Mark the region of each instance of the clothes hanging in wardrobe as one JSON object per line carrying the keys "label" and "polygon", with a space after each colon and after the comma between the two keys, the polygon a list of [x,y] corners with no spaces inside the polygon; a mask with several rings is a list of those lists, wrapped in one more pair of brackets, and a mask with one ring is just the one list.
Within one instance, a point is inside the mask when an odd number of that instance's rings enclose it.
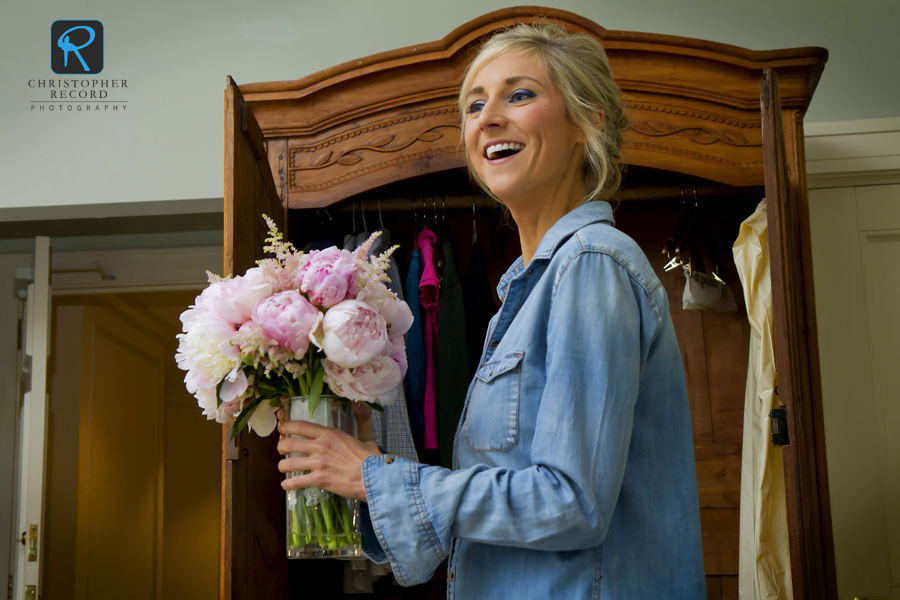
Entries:
{"label": "clothes hanging in wardrobe", "polygon": [[739,593],[742,598],[775,598],[789,600],[793,598],[782,449],[771,444],[769,411],[778,407],[774,353],[772,340],[773,324],[766,206],[764,200],[749,218],[743,222],[733,249],[735,263],[743,286],[748,317],[751,327],[748,376],[745,394],[741,472],[739,556]]}
{"label": "clothes hanging in wardrobe", "polygon": [[466,332],[465,300],[463,290],[458,277],[453,249],[449,242],[443,242],[442,247],[444,259],[444,269],[441,285],[438,317],[440,334],[439,343],[438,386],[439,391],[438,404],[438,424],[439,428],[438,443],[441,467],[452,468],[453,442],[462,411],[472,374],[469,370],[469,362]]}
{"label": "clothes hanging in wardrobe", "polygon": [[435,269],[434,256],[435,233],[429,230],[425,230],[419,233],[418,241],[422,258],[423,270],[419,285],[421,306],[424,310],[423,327],[426,367],[425,390],[423,411],[424,417],[424,449],[438,449],[436,397],[437,394],[435,368],[438,357],[436,351],[439,341],[438,328],[439,280]]}
{"label": "clothes hanging in wardrobe", "polygon": [[411,258],[407,280],[407,290],[408,296],[406,301],[413,315],[414,322],[407,335],[407,350],[408,366],[406,378],[407,405],[412,432],[416,436],[423,436],[425,427],[424,414],[425,380],[426,369],[425,364],[425,343],[422,329],[421,306],[419,299],[420,263],[420,253],[417,249],[411,253]]}

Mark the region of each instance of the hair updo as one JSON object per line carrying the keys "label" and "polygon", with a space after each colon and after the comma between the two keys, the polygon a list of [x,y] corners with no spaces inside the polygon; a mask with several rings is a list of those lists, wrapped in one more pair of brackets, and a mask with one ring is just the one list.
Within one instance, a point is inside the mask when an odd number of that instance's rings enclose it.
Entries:
{"label": "hair updo", "polygon": [[[593,37],[584,33],[572,33],[557,25],[543,22],[517,25],[499,32],[485,42],[466,71],[460,90],[459,101],[460,114],[466,116],[466,97],[480,68],[497,57],[508,54],[521,54],[536,60],[561,92],[569,120],[585,134],[583,165],[585,192],[584,202],[607,199],[620,187],[623,170],[620,163],[623,140],[622,132],[627,123],[620,89],[614,80],[606,52],[601,44]],[[496,199],[478,175],[467,152],[466,159],[470,176],[481,189]],[[596,116],[598,112],[604,115],[602,126],[598,127]]]}

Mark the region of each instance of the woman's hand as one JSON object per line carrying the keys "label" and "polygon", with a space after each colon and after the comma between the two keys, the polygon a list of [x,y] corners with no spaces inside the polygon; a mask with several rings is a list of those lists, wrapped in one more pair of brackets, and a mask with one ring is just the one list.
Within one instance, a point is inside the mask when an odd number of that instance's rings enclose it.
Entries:
{"label": "woman's hand", "polygon": [[[306,473],[289,478],[282,482],[283,489],[299,489],[309,487],[320,488],[345,497],[365,502],[367,498],[362,479],[361,464],[368,456],[380,454],[377,444],[371,441],[363,442],[339,430],[302,421],[285,421],[284,411],[280,411],[278,428],[283,437],[276,446],[280,454],[302,453],[305,457],[286,457],[279,462],[279,470],[284,473],[293,472]],[[284,437],[295,435],[303,437]]]}

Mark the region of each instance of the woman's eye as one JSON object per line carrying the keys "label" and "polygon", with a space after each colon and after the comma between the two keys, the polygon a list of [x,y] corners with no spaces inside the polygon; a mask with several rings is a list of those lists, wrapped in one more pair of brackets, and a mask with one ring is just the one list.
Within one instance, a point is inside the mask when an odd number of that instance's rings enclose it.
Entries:
{"label": "woman's eye", "polygon": [[466,110],[467,114],[475,114],[481,111],[485,101],[479,100],[471,103]]}
{"label": "woman's eye", "polygon": [[509,100],[514,103],[523,101],[535,97],[534,93],[528,90],[518,90],[512,93]]}

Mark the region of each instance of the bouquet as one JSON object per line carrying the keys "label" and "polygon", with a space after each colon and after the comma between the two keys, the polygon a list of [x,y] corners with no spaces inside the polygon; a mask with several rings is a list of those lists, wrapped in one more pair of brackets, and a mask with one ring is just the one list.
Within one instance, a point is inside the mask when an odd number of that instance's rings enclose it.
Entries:
{"label": "bouquet", "polygon": [[250,269],[242,276],[224,278],[208,272],[209,285],[180,317],[183,327],[176,356],[178,367],[187,371],[184,381],[188,391],[194,395],[207,418],[224,424],[234,421],[232,437],[246,425],[263,437],[275,430],[277,412],[282,406],[282,399],[308,395],[310,416],[315,412],[320,395],[330,392],[352,401],[364,403],[379,411],[393,402],[407,367],[404,335],[414,322],[410,308],[385,286],[390,257],[396,246],[370,261],[369,252],[379,231],[353,252],[334,247],[305,254],[284,241],[274,222],[263,214],[269,230],[264,250],[276,256],[256,262],[260,266]]}
{"label": "bouquet", "polygon": [[[179,368],[187,371],[184,382],[209,420],[232,424],[232,440],[246,425],[263,437],[275,430],[276,414],[286,399],[304,397],[311,420],[333,427],[335,418],[318,403],[324,394],[335,395],[346,410],[353,401],[382,411],[396,399],[398,387],[407,369],[404,335],[414,322],[409,306],[386,287],[389,259],[397,246],[370,260],[369,254],[378,232],[353,252],[334,247],[304,254],[283,240],[273,221],[263,214],[269,230],[264,250],[276,256],[262,260],[242,276],[224,278],[208,272],[209,285],[180,316],[183,326],[176,358]],[[359,504],[320,490],[288,491],[288,556],[361,556],[355,514]]]}

